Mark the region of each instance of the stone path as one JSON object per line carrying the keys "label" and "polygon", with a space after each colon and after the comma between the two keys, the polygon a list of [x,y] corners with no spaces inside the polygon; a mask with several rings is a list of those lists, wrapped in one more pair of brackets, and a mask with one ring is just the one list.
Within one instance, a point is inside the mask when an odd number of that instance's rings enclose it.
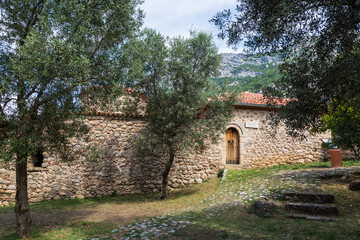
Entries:
{"label": "stone path", "polygon": [[[145,240],[165,238],[170,235],[190,224],[194,224],[192,215],[194,211],[204,213],[200,215],[207,219],[226,213],[231,207],[243,205],[249,202],[272,195],[274,196],[279,195],[287,191],[309,189],[316,191],[320,191],[318,186],[321,182],[321,178],[326,177],[337,177],[348,174],[353,172],[360,171],[360,167],[347,168],[316,170],[286,171],[265,176],[249,178],[245,176],[234,183],[226,179],[226,170],[219,187],[218,191],[208,198],[193,206],[188,209],[183,209],[183,214],[171,213],[162,216],[156,217],[115,229],[108,235],[97,238],[88,238],[92,240],[109,239],[124,239],[126,240],[139,239]],[[197,220],[200,218],[198,214]]]}

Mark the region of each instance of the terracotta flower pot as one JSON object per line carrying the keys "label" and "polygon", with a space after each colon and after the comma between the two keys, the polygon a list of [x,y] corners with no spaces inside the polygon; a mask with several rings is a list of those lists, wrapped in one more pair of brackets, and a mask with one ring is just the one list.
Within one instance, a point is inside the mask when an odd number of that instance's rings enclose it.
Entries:
{"label": "terracotta flower pot", "polygon": [[341,151],[340,149],[329,149],[329,151],[331,159],[331,167],[341,167],[343,166],[342,162]]}

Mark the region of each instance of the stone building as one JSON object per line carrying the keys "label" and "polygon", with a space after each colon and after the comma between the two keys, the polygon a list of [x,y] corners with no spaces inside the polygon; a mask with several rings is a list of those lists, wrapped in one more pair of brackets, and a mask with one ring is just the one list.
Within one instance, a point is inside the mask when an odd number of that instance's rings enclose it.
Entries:
{"label": "stone building", "polygon": [[[136,135],[144,126],[141,116],[135,117],[124,117],[119,113],[97,112],[89,115],[84,122],[90,127],[89,142],[77,141],[73,143],[75,148],[80,152],[79,156],[71,162],[63,162],[54,156],[39,152],[28,165],[29,174],[28,178],[29,202],[65,198],[80,198],[152,192],[161,191],[161,173],[165,162],[163,157],[142,159],[133,155],[131,148],[131,142]],[[227,128],[220,140],[218,145],[212,145],[204,152],[194,152],[184,156],[177,156],[172,170],[169,177],[169,187],[175,188],[194,183],[199,183],[207,179],[216,178],[219,168],[248,168],[261,167],[289,163],[304,163],[322,160],[325,156],[325,152],[321,147],[321,138],[330,138],[329,134],[317,135],[309,134],[307,140],[301,141],[294,139],[286,134],[284,126],[280,125],[277,130],[277,134],[273,136],[273,127],[266,122],[266,117],[271,111],[266,105],[262,95],[254,93],[244,93],[241,101],[235,105],[235,113],[233,119],[227,124]],[[0,164],[0,205],[7,205],[15,200],[15,179],[14,164]],[[85,157],[86,147],[90,144],[95,145],[102,149],[104,154],[102,158],[95,162],[88,162]]]}

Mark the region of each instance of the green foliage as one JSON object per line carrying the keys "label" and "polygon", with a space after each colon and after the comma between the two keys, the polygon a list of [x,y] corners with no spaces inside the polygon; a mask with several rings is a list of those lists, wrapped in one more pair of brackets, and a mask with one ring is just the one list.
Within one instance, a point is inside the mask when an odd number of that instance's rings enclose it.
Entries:
{"label": "green foliage", "polygon": [[[220,29],[219,37],[227,39],[230,45],[236,45],[245,40],[245,45],[249,51],[265,53],[281,53],[284,58],[284,63],[279,66],[281,77],[265,93],[270,97],[286,97],[293,100],[276,115],[272,115],[274,122],[278,123],[283,120],[290,134],[300,137],[305,137],[304,130],[318,130],[327,127],[334,131],[334,140],[341,145],[350,147],[352,145],[358,147],[357,141],[352,134],[356,135],[358,131],[359,120],[356,111],[347,111],[356,107],[353,97],[358,98],[360,90],[360,50],[359,25],[360,1],[302,1],[298,0],[272,1],[265,1],[243,0],[239,2],[234,16],[228,11],[219,12],[211,21]],[[352,144],[343,144],[346,136],[352,139]],[[323,117],[335,115],[331,121],[323,121]],[[351,118],[351,124],[345,123],[341,119]],[[341,110],[341,106],[345,106],[346,110]],[[339,143],[338,139],[342,139]]]}
{"label": "green foliage", "polygon": [[269,67],[268,64],[265,64],[255,65],[247,63],[248,64],[244,64],[240,66],[239,66],[232,70],[232,73],[235,74],[242,71],[246,70],[250,70],[256,72],[262,73]]}
{"label": "green foliage", "polygon": [[224,170],[226,169],[222,168],[220,169],[219,170],[217,176],[218,178],[222,178],[224,173]]}
{"label": "green foliage", "polygon": [[133,71],[129,73],[128,85],[140,92],[147,105],[145,120],[148,124],[146,129],[138,137],[135,143],[138,151],[147,154],[152,153],[156,154],[163,153],[167,154],[181,152],[191,149],[205,149],[205,140],[216,141],[219,135],[224,129],[226,123],[232,115],[232,95],[228,92],[219,93],[226,90],[219,88],[215,89],[209,78],[217,74],[220,63],[220,55],[217,54],[217,50],[209,35],[202,33],[191,32],[190,39],[179,38],[167,39],[152,30],[145,30],[142,36],[138,39],[130,42],[126,48],[128,52],[123,53],[133,67]]}
{"label": "green foliage", "polygon": [[330,129],[333,135],[332,142],[337,146],[343,149],[347,149],[352,150],[358,159],[360,155],[360,103],[358,99],[352,99],[354,100],[350,106],[345,104],[333,104],[334,108],[331,112],[331,114],[325,115],[322,120],[324,124],[326,129]]}
{"label": "green foliage", "polygon": [[[98,2],[86,1],[57,0],[53,1],[13,1],[3,0],[0,5],[1,10],[0,35],[0,143],[0,155],[8,160],[12,158],[14,154],[20,152],[25,155],[33,154],[40,145],[45,151],[53,151],[61,153],[63,157],[71,157],[68,151],[69,137],[79,137],[87,133],[88,129],[83,125],[80,113],[84,110],[81,99],[85,94],[88,99],[95,98],[99,101],[104,102],[115,94],[115,87],[121,86],[121,76],[117,69],[123,64],[115,54],[115,50],[135,34],[142,21],[142,13],[137,8],[139,1],[128,0],[124,1],[108,0]],[[85,90],[91,90],[91,95]]]}

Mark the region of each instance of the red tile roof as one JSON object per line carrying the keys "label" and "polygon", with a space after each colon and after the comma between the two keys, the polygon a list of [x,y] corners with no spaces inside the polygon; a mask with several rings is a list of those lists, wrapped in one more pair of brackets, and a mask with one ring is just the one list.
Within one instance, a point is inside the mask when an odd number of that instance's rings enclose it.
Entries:
{"label": "red tile roof", "polygon": [[[244,92],[240,94],[239,99],[240,103],[249,104],[256,104],[265,105],[268,103],[268,99],[263,96],[265,95],[258,93]],[[277,105],[286,105],[287,102],[289,102],[289,99],[274,99],[272,103],[272,104]]]}

